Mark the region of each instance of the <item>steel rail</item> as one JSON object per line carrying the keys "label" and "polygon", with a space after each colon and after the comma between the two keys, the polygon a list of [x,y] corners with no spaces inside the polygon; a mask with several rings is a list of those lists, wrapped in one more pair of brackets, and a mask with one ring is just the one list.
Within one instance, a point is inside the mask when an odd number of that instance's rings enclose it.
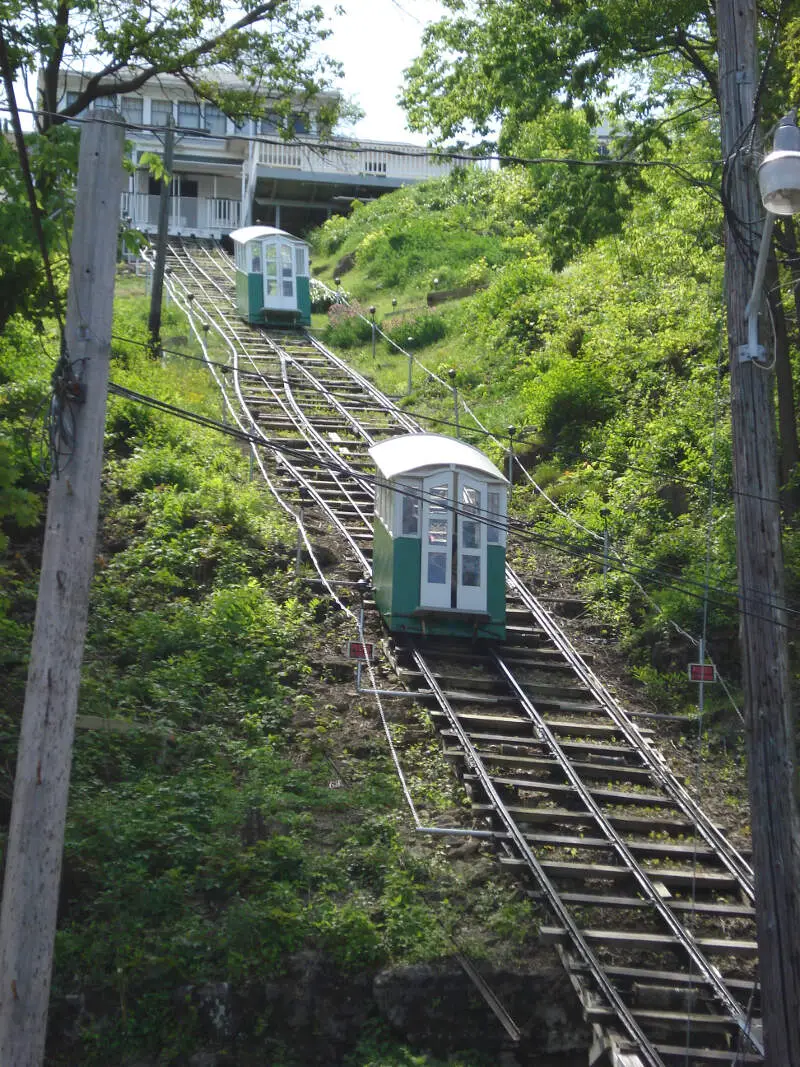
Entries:
{"label": "steel rail", "polygon": [[[211,260],[213,265],[221,274],[225,275],[229,283],[234,283],[235,289],[235,267],[232,260],[228,255],[222,261],[219,256],[213,256],[207,246],[203,245],[201,249],[205,256]],[[220,248],[219,244],[215,242],[215,248]]]}
{"label": "steel rail", "polygon": [[[327,515],[330,520],[349,544],[366,576],[371,575],[371,567],[362,550],[344,523],[310,480],[303,475],[293,464],[284,459],[284,464],[289,467],[300,485],[302,485]],[[266,440],[266,436],[260,428],[244,398],[241,387],[238,364],[238,358],[234,364],[234,383],[240,403],[257,429],[258,434]],[[262,383],[291,419],[291,414],[283,404],[282,399],[274,388],[260,372],[259,377]]]}
{"label": "steel rail", "polygon": [[571,912],[562,901],[558,892],[528,844],[523,833],[508,810],[480,756],[441,687],[414,640],[409,640],[408,646],[414,661],[459,740],[466,756],[468,764],[478,777],[486,794],[504,825],[507,833],[546,896],[552,910],[567,932],[585,964],[589,969],[598,987],[630,1036],[651,1067],[665,1067],[664,1062],[606,974],[600,961],[584,937]]}
{"label": "steel rail", "polygon": [[[663,760],[629,720],[625,712],[590,669],[513,570],[509,566],[506,577],[510,591],[515,593],[568,664],[615,724],[650,772],[654,780],[689,818],[717,856],[740,883],[746,893],[752,893],[749,866],[702,811],[676,779]],[[662,1067],[663,1061],[644,1033],[604,971],[601,963],[583,936],[579,927],[525,840],[524,835],[505,806],[477,752],[443,691],[431,674],[416,645],[412,641],[412,655],[458,739],[468,764],[473,767],[486,793],[506,828],[507,833],[502,836],[512,842],[533,874],[586,968],[593,975],[595,982],[650,1067]],[[606,818],[598,807],[599,821],[593,808],[594,802],[590,796],[588,809],[606,834],[606,838],[617,851],[649,900],[656,905],[671,929],[674,917],[630,852],[623,839],[611,827],[611,836],[606,831]],[[365,379],[313,338],[305,335],[313,348],[360,386],[381,407],[410,432],[419,432],[418,425]],[[741,1023],[741,1008],[724,985],[715,968],[703,979],[722,1001],[726,1011],[753,1046],[760,1051],[759,1043]],[[341,466],[341,473],[358,479],[365,488],[369,486],[352,467],[349,471],[337,452],[304,414],[305,421],[318,443],[308,442],[316,452],[321,448]],[[697,947],[692,936],[678,924],[680,929],[673,931],[701,973],[711,966],[700,952],[699,960],[693,953]],[[357,548],[331,505],[312,489],[312,496],[350,544]],[[303,375],[324,395],[327,391],[324,386],[296,356],[286,353],[286,360],[302,371]],[[573,788],[580,793],[572,779],[577,773],[553,735],[549,739],[546,734],[541,738],[549,744],[552,740],[565,761],[562,766]],[[259,375],[269,391],[308,441],[308,434],[292,415],[269,382]],[[350,425],[358,421],[337,399],[335,410]],[[216,308],[217,313],[242,346],[244,358],[249,358],[244,345],[220,309]],[[509,682],[528,705],[539,715],[510,672]],[[290,474],[304,482],[303,475],[282,457]],[[365,575],[371,575],[371,567],[358,548]],[[347,493],[337,476],[333,476],[339,490]],[[361,436],[367,441],[372,438],[363,426]],[[256,424],[246,402],[244,406],[248,416]],[[241,397],[238,366],[235,375]],[[264,339],[275,345],[275,340],[266,335]],[[298,404],[292,391],[292,404]],[[210,279],[213,288],[220,288]],[[558,759],[556,749],[550,748]],[[282,373],[286,376],[282,360]]]}
{"label": "steel rail", "polygon": [[236,301],[213,279],[208,274],[196,261],[186,248],[181,241],[177,253],[173,244],[168,244],[168,251],[179,259],[181,255],[185,256],[191,264],[193,269],[203,275],[211,286],[217,289],[220,294],[231,306],[236,307]]}
{"label": "steel rail", "polygon": [[393,414],[401,424],[411,433],[417,433],[424,432],[418,422],[409,416],[362,374],[333,353],[316,338],[306,331],[306,336],[311,345],[316,349],[332,363],[351,377],[383,408]]}
{"label": "steel rail", "polygon": [[[293,393],[287,370],[287,362],[289,358],[283,349],[278,350],[285,393],[290,404],[296,412],[296,421],[301,433],[305,427],[305,435],[311,434],[320,450],[334,458],[339,459],[334,449],[328,445],[322,436],[313,426],[298,404]],[[354,507],[365,526],[369,529],[370,523],[348,489],[342,483],[337,474],[331,472],[331,476],[350,504]],[[374,490],[357,478],[357,483],[370,495],[374,497]]]}
{"label": "steel rail", "polygon": [[295,366],[311,383],[315,389],[320,392],[331,406],[338,411],[355,432],[361,435],[370,446],[374,444],[375,440],[361,424],[358,420],[326,386],[293,355],[281,348],[287,362]]}
{"label": "steel rail", "polygon": [[704,840],[717,852],[728,871],[737,879],[743,892],[753,901],[755,892],[752,868],[697,804],[668,767],[662,756],[649,745],[613,696],[588,666],[566,637],[552,621],[544,608],[511,568],[506,567],[507,582],[517,593],[525,606],[530,610],[537,622],[595,698],[603,707],[653,775],[654,779],[676,803],[682,812],[691,818]]}
{"label": "steel rail", "polygon": [[760,1055],[764,1053],[763,1044],[752,1035],[746,1011],[726,987],[718,971],[706,958],[692,933],[684,927],[662,898],[621,836],[613,826],[593,797],[554,734],[498,652],[493,648],[490,653],[494,662],[515,694],[526,714],[530,719],[540,739],[544,741],[557,761],[569,782],[617,854],[632,874],[640,890],[655,908],[667,926],[683,947],[707,984],[712,988],[717,998],[745,1036]]}
{"label": "steel rail", "polygon": [[[350,545],[367,578],[371,573],[371,568],[362,551],[336,513],[300,470],[295,467],[284,452],[279,458],[281,462],[290,472],[292,476],[311,496]],[[231,351],[234,386],[241,411],[246,415],[254,435],[264,441],[266,446],[270,444],[247,405],[241,389],[239,371],[239,354],[237,346],[217,327],[221,335]],[[259,466],[271,491],[281,506],[292,514],[299,527],[303,528],[299,516],[281,496],[268,477],[259,456]],[[227,321],[226,314],[218,307],[214,306],[213,310],[232,335],[238,339],[237,331]],[[262,382],[273,395],[277,402],[283,407],[282,399],[263,375],[259,375]],[[229,404],[232,416],[243,431],[242,423]],[[291,419],[291,413],[284,407],[286,413]],[[188,294],[188,290],[183,286],[184,292]]]}

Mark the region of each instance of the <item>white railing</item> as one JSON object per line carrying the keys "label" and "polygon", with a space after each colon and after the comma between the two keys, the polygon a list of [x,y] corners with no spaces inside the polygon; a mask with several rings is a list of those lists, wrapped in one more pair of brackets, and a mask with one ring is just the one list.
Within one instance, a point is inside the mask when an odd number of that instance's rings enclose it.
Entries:
{"label": "white railing", "polygon": [[[238,200],[216,197],[170,197],[169,203],[170,209],[168,226],[171,233],[176,231],[205,234],[239,228],[241,217],[241,204]],[[127,192],[122,194],[121,215],[130,219],[133,228],[154,231],[158,226],[159,195],[137,194]]]}
{"label": "white railing", "polygon": [[419,179],[444,176],[460,164],[443,158],[438,158],[427,149],[401,144],[343,141],[341,146],[329,141],[323,149],[316,141],[302,140],[285,144],[259,142],[258,162],[266,166],[304,172],[320,172],[353,176],[383,177],[389,179]]}

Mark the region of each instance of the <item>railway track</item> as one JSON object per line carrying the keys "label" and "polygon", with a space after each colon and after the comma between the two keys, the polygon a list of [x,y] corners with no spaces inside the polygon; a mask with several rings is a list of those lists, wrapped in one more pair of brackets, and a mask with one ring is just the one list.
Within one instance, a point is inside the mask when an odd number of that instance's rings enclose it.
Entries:
{"label": "railway track", "polygon": [[[761,1063],[763,1054],[757,981],[753,876],[747,860],[703,812],[657,750],[652,735],[623,710],[518,574],[507,568],[508,637],[504,645],[474,647],[453,641],[394,636],[388,650],[399,681],[428,707],[443,746],[470,796],[475,824],[492,837],[501,863],[516,871],[553,917],[540,936],[555,944],[595,1035],[589,1063],[626,1067]],[[388,436],[420,429],[409,415],[305,332],[268,331],[247,326],[235,313],[233,263],[216,248],[175,242],[168,251],[168,286],[202,340],[212,339],[231,370],[212,367],[229,417],[264,443],[254,451],[270,490],[299,524],[307,544],[326,533],[340,546],[325,577],[332,583],[370,577],[373,497],[372,467],[366,449]]]}

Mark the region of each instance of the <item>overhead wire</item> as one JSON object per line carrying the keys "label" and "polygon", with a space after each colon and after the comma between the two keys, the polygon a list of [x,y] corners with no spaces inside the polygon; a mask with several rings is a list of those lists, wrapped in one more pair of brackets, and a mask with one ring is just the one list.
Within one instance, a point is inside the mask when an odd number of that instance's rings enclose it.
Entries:
{"label": "overhead wire", "polygon": [[[662,564],[657,567],[651,564],[642,564],[641,574],[653,580],[661,580],[663,588],[667,588],[663,576],[666,570],[668,578],[679,580],[686,582],[687,578],[679,568],[666,569]],[[584,526],[566,512],[562,512],[563,517],[578,528],[583,532],[595,537],[596,540],[601,540],[595,532]],[[633,581],[647,599],[656,607],[660,614],[664,614],[662,609],[658,605],[643,588],[634,575],[630,575]],[[446,389],[452,391],[454,388],[421,364],[420,365],[427,374],[438,382]],[[470,416],[485,432],[489,433],[474,413],[461,397],[461,404]],[[735,590],[732,585],[729,590],[718,590],[719,594],[723,596],[728,596],[732,598],[737,595]],[[330,289],[322,283],[318,283],[333,296],[339,296],[346,304],[347,301],[340,292],[336,292]],[[672,623],[675,628],[690,640],[696,644],[697,639],[692,637],[683,630],[676,624]],[[403,352],[403,350],[397,345],[386,335],[379,331],[391,345]],[[621,567],[624,562],[622,556],[614,549],[614,553]],[[532,481],[532,478],[524,467],[520,467],[525,475]],[[702,589],[702,583],[698,582],[693,582],[697,589]],[[590,553],[584,546],[581,549],[584,555],[589,555]],[[359,311],[356,312],[364,321],[369,322]],[[543,541],[547,540],[541,533],[538,538]],[[531,536],[529,528],[525,530],[527,537]],[[564,548],[559,542],[559,549]],[[697,593],[693,593],[695,597],[699,598]],[[772,606],[781,606],[779,605],[769,605]]]}
{"label": "overhead wire", "polygon": [[[150,406],[163,412],[220,432],[277,454],[281,454],[293,459],[309,459],[300,449],[279,445],[275,438],[266,440],[261,436],[220,422],[210,417],[165,402],[111,382],[108,390],[119,397]],[[545,545],[571,558],[601,563],[602,555],[577,545],[567,546],[561,538],[549,537],[530,530],[526,525],[511,519],[506,523],[487,519],[486,523],[515,534],[520,541]],[[702,583],[679,583],[664,580],[657,568],[618,560],[614,568],[620,574],[656,581],[662,589],[678,592],[692,599],[702,601]],[[737,594],[721,589],[712,590],[724,599],[709,598],[709,605],[720,609],[758,618],[768,618],[754,611],[733,605]],[[362,484],[377,484],[379,479],[343,465],[336,467],[330,465],[341,477],[354,477]],[[421,502],[428,500],[439,504],[439,499],[406,489],[397,489],[400,493]],[[785,608],[787,615],[800,616],[800,609]],[[783,627],[795,633],[800,627],[783,622]],[[452,509],[456,514],[472,515],[455,505]],[[763,602],[765,606],[773,608],[779,605]]]}
{"label": "overhead wire", "polygon": [[[725,161],[718,159],[685,160],[680,165],[668,160],[641,160],[610,157],[602,157],[589,159],[555,155],[529,156],[493,152],[474,154],[468,151],[426,146],[404,148],[399,146],[382,144],[380,152],[394,158],[417,158],[424,157],[433,162],[466,164],[537,165],[579,167],[610,169],[617,167],[633,169],[666,169],[677,173],[695,185],[697,180],[686,168],[717,166]],[[277,147],[300,146],[315,154],[340,153],[358,155],[375,152],[374,145],[361,145],[356,138],[343,143],[335,141],[285,139],[273,136],[235,132],[224,135],[227,139]],[[138,123],[113,117],[113,113],[100,115],[96,111],[90,116],[66,116],[40,109],[20,109],[21,113],[57,119],[74,124],[96,121],[123,126],[131,132],[165,134],[168,129],[167,125]],[[180,132],[193,138],[219,141],[221,135],[204,129],[181,128]],[[0,105],[0,111],[7,109]]]}

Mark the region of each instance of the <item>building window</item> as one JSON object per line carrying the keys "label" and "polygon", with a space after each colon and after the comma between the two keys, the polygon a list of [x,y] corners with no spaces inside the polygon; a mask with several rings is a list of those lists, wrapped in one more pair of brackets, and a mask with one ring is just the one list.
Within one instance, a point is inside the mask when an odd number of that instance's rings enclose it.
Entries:
{"label": "building window", "polygon": [[159,127],[167,125],[168,119],[172,117],[172,102],[162,99],[153,99],[151,102],[151,124],[155,127]]}
{"label": "building window", "polygon": [[201,124],[200,106],[197,102],[179,101],[178,106],[178,126],[183,128],[194,129],[199,129]]}
{"label": "building window", "polygon": [[121,99],[121,113],[128,124],[141,125],[143,121],[143,98],[131,95],[123,95]]}
{"label": "building window", "polygon": [[276,134],[280,132],[280,116],[274,113],[268,113],[258,121],[258,133],[263,136],[267,136]]}
{"label": "building window", "polygon": [[402,484],[400,489],[401,497],[401,535],[419,537],[420,498],[422,490],[422,481],[409,479]]}
{"label": "building window", "polygon": [[296,114],[293,117],[293,130],[296,135],[303,135],[308,134],[310,129],[308,115]]}
{"label": "building window", "polygon": [[503,531],[500,525],[504,522],[501,510],[501,495],[499,491],[489,490],[487,495],[488,509],[487,544],[503,544]]}
{"label": "building window", "polygon": [[265,257],[265,288],[267,297],[275,297],[278,292],[278,276],[277,249],[274,244],[267,244],[264,249]]}
{"label": "building window", "polygon": [[[78,100],[80,93],[73,91],[69,91],[65,93],[64,103],[66,107],[70,107]],[[74,121],[70,121],[70,125],[74,126],[77,125]]]}
{"label": "building window", "polygon": [[212,104],[205,104],[204,126],[212,134],[222,135],[226,134],[227,120],[223,112],[216,106]]}
{"label": "building window", "polygon": [[116,107],[116,98],[114,95],[99,97],[93,101],[93,106],[94,110],[114,110]]}

